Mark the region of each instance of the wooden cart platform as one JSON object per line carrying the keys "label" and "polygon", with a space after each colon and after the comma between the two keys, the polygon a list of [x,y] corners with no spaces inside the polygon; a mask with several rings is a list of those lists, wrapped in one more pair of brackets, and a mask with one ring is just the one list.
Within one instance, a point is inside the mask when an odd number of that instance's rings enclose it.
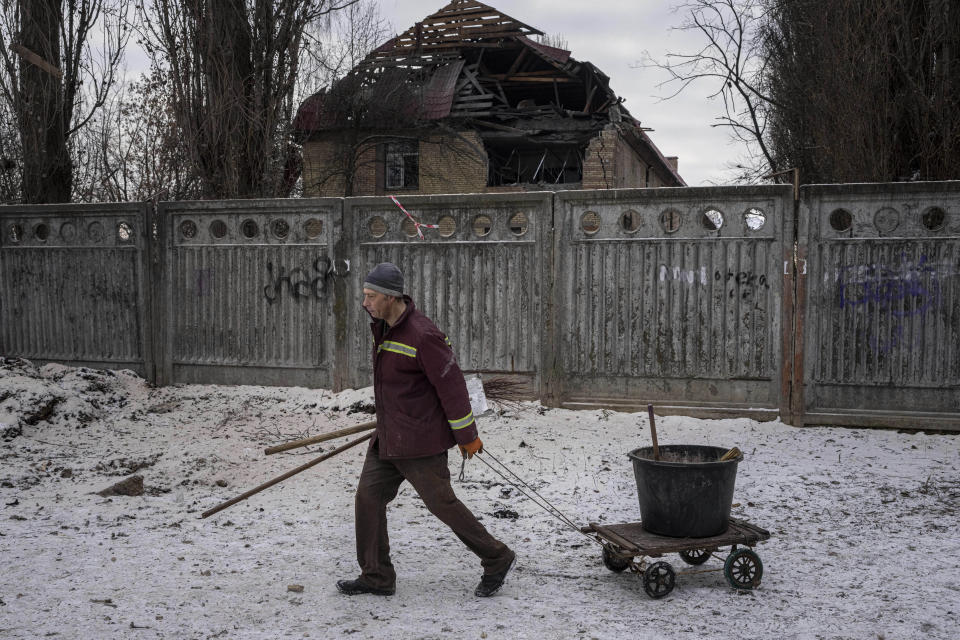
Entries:
{"label": "wooden cart platform", "polygon": [[731,546],[722,569],[689,570],[681,573],[722,570],[731,586],[737,589],[752,589],[759,586],[763,568],[759,556],[750,548],[738,548],[738,545],[752,546],[771,537],[768,531],[744,520],[730,518],[727,530],[715,536],[696,538],[682,538],[663,536],[646,531],[640,522],[604,525],[593,523],[580,529],[583,533],[595,535],[603,547],[603,562],[611,571],[620,572],[628,568],[642,575],[646,592],[653,598],[665,597],[674,587],[676,573],[668,562],[661,561],[649,564],[645,561],[647,557],[657,558],[668,553],[679,553],[682,560],[691,565],[699,565],[714,557],[720,557],[717,553],[720,547]]}

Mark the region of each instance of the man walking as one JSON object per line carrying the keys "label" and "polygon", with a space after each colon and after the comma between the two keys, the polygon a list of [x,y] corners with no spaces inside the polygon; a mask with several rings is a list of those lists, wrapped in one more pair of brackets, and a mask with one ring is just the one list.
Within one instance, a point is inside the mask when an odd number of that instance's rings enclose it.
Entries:
{"label": "man walking", "polygon": [[507,546],[493,537],[452,491],[446,451],[457,444],[463,457],[470,457],[484,450],[471,409],[465,381],[448,340],[432,321],[417,310],[411,298],[403,293],[403,274],[393,263],[379,263],[368,275],[363,285],[363,308],[372,316],[374,381],[377,427],[366,455],[355,498],[356,545],[361,574],[357,579],[337,581],[337,590],[348,595],[367,594],[394,595],[396,576],[390,557],[385,506],[394,499],[403,480],[409,481],[431,513],[450,527],[459,539],[481,560],[483,574],[474,594],[481,597],[491,596],[500,589],[517,556]]}

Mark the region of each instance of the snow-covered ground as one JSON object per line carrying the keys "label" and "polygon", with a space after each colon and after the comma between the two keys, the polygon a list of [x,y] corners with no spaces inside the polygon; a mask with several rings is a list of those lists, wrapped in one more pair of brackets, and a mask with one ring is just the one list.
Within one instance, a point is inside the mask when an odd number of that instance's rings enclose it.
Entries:
{"label": "snow-covered ground", "polygon": [[[520,560],[497,597],[474,598],[480,565],[406,485],[388,512],[398,583],[395,597],[341,596],[334,587],[336,579],[355,577],[352,499],[364,447],[352,449],[205,520],[200,512],[320,455],[320,447],[265,457],[264,447],[366,421],[371,416],[350,410],[371,400],[371,389],[339,393],[299,388],[188,386],[153,388],[128,371],[105,372],[0,359],[0,637],[5,638],[643,638],[956,638],[960,624],[960,436],[839,428],[793,428],[778,422],[661,417],[657,422],[660,443],[705,444],[742,449],[732,514],[768,529],[773,537],[756,548],[764,564],[763,584],[755,591],[734,592],[719,571],[678,575],[676,589],[661,601],[648,598],[637,575],[606,570],[597,544],[551,517],[474,459],[454,489],[496,535],[517,550]],[[642,414],[547,409],[533,403],[480,421],[485,446],[577,524],[637,521],[640,512],[628,450],[650,444],[647,418]],[[134,473],[144,476],[144,496],[103,498],[96,493]],[[678,572],[689,568],[674,554],[666,558]],[[456,478],[461,463],[451,455],[451,470]],[[701,568],[721,568],[714,558]]]}

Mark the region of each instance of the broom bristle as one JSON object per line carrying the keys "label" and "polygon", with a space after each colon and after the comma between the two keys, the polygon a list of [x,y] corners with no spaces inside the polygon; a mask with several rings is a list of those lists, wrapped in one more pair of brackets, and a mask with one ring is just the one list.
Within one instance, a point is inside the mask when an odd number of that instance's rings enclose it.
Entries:
{"label": "broom bristle", "polygon": [[531,398],[531,390],[526,382],[512,378],[499,376],[483,380],[483,389],[487,400],[497,404],[502,408],[509,408],[513,410],[520,410],[523,402]]}

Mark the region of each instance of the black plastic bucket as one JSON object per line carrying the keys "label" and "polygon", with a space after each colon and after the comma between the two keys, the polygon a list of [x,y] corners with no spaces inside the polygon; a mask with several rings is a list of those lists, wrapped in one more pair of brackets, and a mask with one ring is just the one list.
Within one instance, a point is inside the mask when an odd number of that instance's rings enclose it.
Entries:
{"label": "black plastic bucket", "polygon": [[742,454],[728,461],[719,460],[728,450],[717,447],[694,445],[665,445],[659,447],[660,461],[653,460],[653,447],[639,448],[629,453],[634,468],[643,528],[654,534],[676,537],[707,537],[723,533],[727,529],[735,485],[737,465],[743,458]]}

